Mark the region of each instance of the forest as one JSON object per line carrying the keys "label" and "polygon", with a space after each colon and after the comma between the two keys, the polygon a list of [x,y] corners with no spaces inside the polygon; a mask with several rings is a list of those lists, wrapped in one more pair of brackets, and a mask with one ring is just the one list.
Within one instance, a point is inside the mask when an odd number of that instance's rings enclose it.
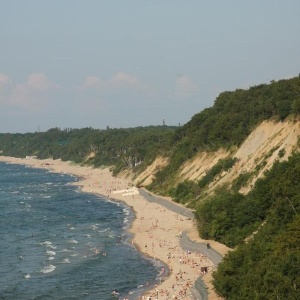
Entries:
{"label": "forest", "polygon": [[[300,153],[300,138],[297,147],[287,161],[275,162],[272,168],[258,179],[249,194],[243,194],[238,191],[256,172],[242,174],[228,186],[219,187],[214,193],[207,196],[206,192],[209,185],[220,174],[233,167],[238,161],[233,157],[221,158],[199,181],[186,180],[178,182],[178,174],[182,165],[201,151],[214,152],[221,148],[233,151],[242,144],[256,126],[265,120],[283,121],[289,119],[299,120],[300,108],[300,76],[289,79],[281,80],[255,86],[249,88],[223,92],[216,99],[213,106],[195,114],[190,121],[180,127],[164,126],[155,126],[99,130],[91,128],[71,129],[54,128],[44,132],[17,134],[0,133],[0,147],[1,155],[20,157],[35,155],[39,158],[58,158],[96,167],[109,166],[115,175],[126,169],[137,175],[147,168],[158,156],[168,158],[168,164],[156,172],[154,181],[146,188],[159,194],[171,196],[174,201],[187,205],[194,209],[200,236],[207,239],[213,239],[225,244],[233,249],[224,258],[213,275],[214,286],[218,294],[226,299],[300,299]],[[282,149],[278,157],[285,155]]]}
{"label": "forest", "polygon": [[[208,214],[213,214],[216,208],[220,208],[214,218],[214,223],[203,229],[206,235],[208,230],[213,235],[218,235],[220,240],[231,245],[237,245],[234,251],[230,251],[218,267],[218,271],[214,273],[214,284],[217,291],[226,299],[299,299],[300,293],[300,183],[300,154],[296,153],[287,162],[276,163],[264,179],[259,180],[253,190],[245,198],[235,194],[226,194],[222,200],[220,196],[212,206],[206,205],[201,208],[198,218],[205,216],[209,218]],[[239,231],[252,232],[256,228],[257,232],[247,240],[237,238],[243,236]]]}

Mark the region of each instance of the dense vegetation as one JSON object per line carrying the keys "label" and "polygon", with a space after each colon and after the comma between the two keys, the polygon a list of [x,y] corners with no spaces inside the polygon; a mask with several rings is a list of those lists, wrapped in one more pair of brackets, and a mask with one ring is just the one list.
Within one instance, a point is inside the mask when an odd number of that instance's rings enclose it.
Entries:
{"label": "dense vegetation", "polygon": [[[236,249],[227,255],[214,274],[214,284],[218,293],[227,299],[300,299],[300,178],[300,154],[294,153],[287,162],[277,163],[266,173],[264,178],[257,181],[249,195],[243,195],[238,192],[242,186],[260,170],[265,162],[261,162],[254,170],[239,175],[230,186],[224,186],[208,197],[206,193],[212,182],[236,163],[236,159],[228,157],[218,161],[198,182],[186,180],[178,183],[178,175],[184,162],[193,157],[200,151],[214,151],[221,148],[232,149],[238,147],[259,123],[267,119],[283,120],[292,114],[300,115],[300,76],[291,79],[254,86],[247,90],[221,93],[216,99],[213,107],[205,109],[194,116],[188,123],[181,127],[156,126],[121,129],[98,130],[90,128],[61,130],[57,128],[42,132],[22,134],[0,134],[0,150],[3,155],[22,157],[33,155],[43,158],[53,157],[96,166],[111,166],[115,174],[129,167],[136,174],[146,168],[159,155],[169,157],[169,164],[158,172],[154,181],[148,188],[160,194],[168,194],[177,202],[186,204],[195,209],[200,234],[204,237],[219,241]],[[284,148],[278,154],[279,158],[284,155]]]}
{"label": "dense vegetation", "polygon": [[[288,162],[276,163],[264,179],[259,180],[253,191],[248,196],[230,195],[219,196],[218,203],[208,202],[198,217],[208,214],[217,213],[217,217],[209,216],[215,221],[206,230],[218,238],[227,239],[234,245],[239,244],[236,250],[229,253],[218,267],[218,271],[214,275],[214,283],[218,293],[228,299],[300,299],[300,293],[300,159],[300,153],[292,155]],[[247,242],[243,242],[245,237],[252,232],[255,227],[259,230]]]}
{"label": "dense vegetation", "polygon": [[161,126],[152,126],[148,127],[143,127],[123,129],[114,129],[98,130],[90,128],[61,130],[58,128],[51,129],[46,132],[39,132],[23,134],[0,134],[0,148],[3,155],[8,155],[18,157],[22,157],[35,155],[39,158],[47,158],[51,157],[55,159],[70,160],[79,163],[91,164],[96,167],[104,165],[107,166],[112,166],[115,172],[128,168],[132,168],[151,163],[158,153],[165,153],[170,147],[172,135],[177,127]]}
{"label": "dense vegetation", "polygon": [[167,191],[170,186],[173,186],[173,180],[174,176],[182,164],[200,151],[213,151],[222,147],[228,149],[233,146],[239,146],[258,124],[264,120],[271,119],[283,120],[291,114],[300,114],[300,77],[296,77],[288,80],[273,81],[269,84],[263,84],[252,87],[247,90],[238,89],[232,92],[223,92],[215,100],[213,107],[208,108],[193,116],[191,120],[183,126],[176,130],[173,140],[173,149],[169,165],[157,174],[157,181],[150,187],[156,191]]}

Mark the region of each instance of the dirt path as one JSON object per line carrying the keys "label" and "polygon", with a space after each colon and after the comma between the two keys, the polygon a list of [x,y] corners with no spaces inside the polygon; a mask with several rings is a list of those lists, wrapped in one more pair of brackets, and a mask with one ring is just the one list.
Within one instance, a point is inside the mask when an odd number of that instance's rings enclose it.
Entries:
{"label": "dirt path", "polygon": [[[205,242],[196,242],[189,239],[187,231],[182,233],[180,244],[181,244],[182,249],[193,252],[199,252],[206,256],[213,264],[215,269],[222,260],[222,255],[217,252],[213,247],[209,246],[209,248]],[[140,189],[140,194],[149,202],[155,202],[180,215],[188,218],[194,221],[194,214],[192,210],[182,206],[165,198],[155,195],[151,193],[145,189]],[[204,300],[208,299],[207,287],[200,276],[197,280],[193,289],[193,294],[196,299],[200,300]]]}

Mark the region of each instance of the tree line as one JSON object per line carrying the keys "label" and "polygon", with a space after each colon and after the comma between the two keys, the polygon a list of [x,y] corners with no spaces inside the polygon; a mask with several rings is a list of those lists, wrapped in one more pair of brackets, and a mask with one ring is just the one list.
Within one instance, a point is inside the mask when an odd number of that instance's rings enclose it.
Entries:
{"label": "tree line", "polygon": [[214,274],[214,284],[217,292],[227,299],[299,299],[300,273],[300,216],[300,154],[294,153],[287,162],[275,163],[272,169],[265,174],[264,178],[257,181],[249,195],[242,195],[238,191],[255,173],[242,174],[232,183],[231,188],[225,186],[216,190],[214,195],[208,198],[203,196],[211,182],[224,171],[234,166],[236,160],[229,157],[219,161],[211,168],[201,180],[195,181],[186,180],[178,183],[178,175],[183,164],[201,151],[213,152],[221,148],[229,150],[240,146],[256,126],[265,120],[282,121],[292,115],[297,117],[300,113],[300,76],[290,79],[253,86],[246,90],[239,89],[221,93],[216,99],[213,106],[194,115],[191,120],[181,127],[157,126],[100,130],[89,128],[61,130],[57,127],[44,132],[20,134],[0,134],[0,149],[2,155],[21,157],[28,155],[35,155],[39,158],[57,158],[95,166],[110,166],[115,174],[129,168],[137,175],[153,162],[158,155],[168,158],[169,164],[157,172],[154,181],[146,188],[163,195],[169,195],[176,201],[192,207],[195,211],[200,235],[204,238],[214,239],[234,248],[224,259]]}

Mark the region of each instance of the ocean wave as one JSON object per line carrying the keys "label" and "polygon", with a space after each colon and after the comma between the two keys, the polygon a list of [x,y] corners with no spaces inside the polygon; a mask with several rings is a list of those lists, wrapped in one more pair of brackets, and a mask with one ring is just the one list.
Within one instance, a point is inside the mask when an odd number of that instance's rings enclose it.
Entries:
{"label": "ocean wave", "polygon": [[60,251],[58,252],[72,252],[72,251],[68,249],[64,249]]}
{"label": "ocean wave", "polygon": [[50,245],[46,245],[48,248],[56,250],[54,249],[57,249],[57,247]]}
{"label": "ocean wave", "polygon": [[68,243],[73,244],[77,244],[78,242],[78,241],[74,239],[71,239],[67,241]]}
{"label": "ocean wave", "polygon": [[68,258],[67,258],[63,259],[64,260],[60,263],[69,264],[71,263]]}
{"label": "ocean wave", "polygon": [[48,273],[53,272],[56,268],[57,267],[51,264],[47,266],[46,266],[40,270],[40,272],[45,274]]}
{"label": "ocean wave", "polygon": [[55,251],[46,250],[46,254],[49,256],[53,256],[57,254],[56,253]]}
{"label": "ocean wave", "polygon": [[130,213],[130,209],[128,208],[123,208],[123,211],[125,215],[129,215]]}
{"label": "ocean wave", "polygon": [[98,229],[97,225],[95,224],[96,225],[91,225],[91,228],[94,230]]}
{"label": "ocean wave", "polygon": [[40,245],[50,245],[53,243],[50,241],[44,241],[46,242],[41,242]]}
{"label": "ocean wave", "polygon": [[97,231],[100,233],[103,233],[111,229],[109,228],[107,228],[105,229]]}

